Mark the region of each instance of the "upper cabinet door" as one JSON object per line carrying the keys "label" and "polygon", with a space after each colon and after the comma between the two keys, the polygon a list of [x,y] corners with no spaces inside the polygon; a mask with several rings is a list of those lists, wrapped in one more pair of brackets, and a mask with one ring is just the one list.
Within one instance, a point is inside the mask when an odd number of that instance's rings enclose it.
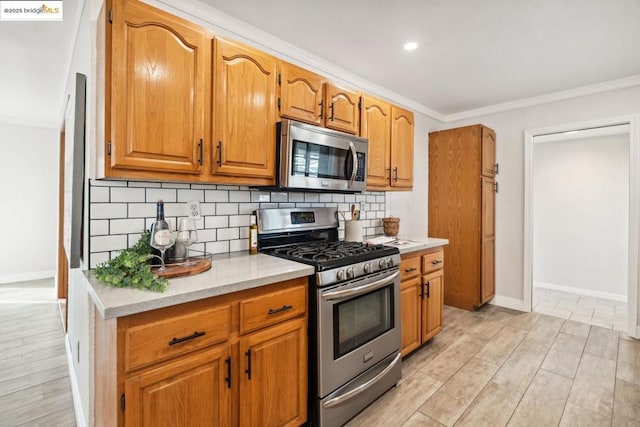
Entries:
{"label": "upper cabinet door", "polygon": [[481,175],[494,178],[496,169],[496,139],[495,132],[491,129],[482,126],[482,156]]}
{"label": "upper cabinet door", "polygon": [[276,95],[277,77],[276,60],[269,55],[238,43],[216,38],[214,43],[215,67],[214,85],[213,156],[213,173],[237,177],[255,177],[255,180],[240,179],[243,183],[274,184],[275,180]]}
{"label": "upper cabinet door", "polygon": [[205,78],[207,71],[205,31],[196,25],[136,1],[115,0],[113,6],[113,19],[111,32],[110,117],[110,134],[111,144],[110,167],[131,169],[188,173],[198,173],[202,167],[202,154],[205,123]]}
{"label": "upper cabinet door", "polygon": [[358,134],[359,128],[359,119],[360,115],[359,108],[360,95],[358,93],[334,86],[327,83],[325,94],[325,127],[353,134]]}
{"label": "upper cabinet door", "polygon": [[361,119],[360,136],[368,139],[367,182],[367,188],[376,189],[385,189],[389,186],[391,170],[390,168],[391,160],[391,106],[385,102],[363,94],[362,99],[362,112]]}
{"label": "upper cabinet door", "polygon": [[279,81],[280,87],[280,116],[318,125],[323,125],[323,90],[326,79],[309,71],[288,63],[281,61]]}
{"label": "upper cabinet door", "polygon": [[391,131],[391,143],[393,148],[391,154],[391,187],[411,188],[413,184],[414,117],[412,112],[398,107],[392,106],[391,112],[392,116]]}

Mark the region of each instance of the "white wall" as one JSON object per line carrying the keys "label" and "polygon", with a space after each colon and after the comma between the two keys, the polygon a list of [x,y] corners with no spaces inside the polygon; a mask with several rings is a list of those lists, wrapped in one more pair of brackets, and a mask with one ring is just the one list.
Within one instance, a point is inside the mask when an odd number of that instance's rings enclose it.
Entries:
{"label": "white wall", "polygon": [[497,137],[497,160],[500,165],[500,173],[497,177],[501,190],[496,196],[496,294],[501,297],[510,299],[515,302],[523,300],[524,202],[524,130],[534,129],[557,125],[574,123],[640,113],[640,87],[633,87],[525,108],[446,123],[446,129],[477,123],[482,123],[495,130]]}
{"label": "white wall", "polygon": [[623,296],[627,296],[628,261],[629,177],[629,133],[534,144],[533,241],[533,281],[560,286]]}
{"label": "white wall", "polygon": [[52,277],[55,275],[57,246],[58,184],[59,136],[58,129],[0,123],[0,204],[0,224],[2,224],[2,239],[3,243],[0,247],[0,283],[7,283]]}

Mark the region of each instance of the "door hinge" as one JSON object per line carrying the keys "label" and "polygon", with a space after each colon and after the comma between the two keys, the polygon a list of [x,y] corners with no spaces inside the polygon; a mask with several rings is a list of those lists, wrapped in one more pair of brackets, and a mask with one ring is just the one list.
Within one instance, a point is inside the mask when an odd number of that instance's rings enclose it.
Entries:
{"label": "door hinge", "polygon": [[281,75],[279,72],[278,77],[278,85],[281,86]]}
{"label": "door hinge", "polygon": [[125,394],[123,393],[120,397],[120,407],[121,411],[124,411],[125,409]]}
{"label": "door hinge", "polygon": [[281,98],[278,98],[277,103],[277,107],[280,112],[281,109]]}
{"label": "door hinge", "polygon": [[109,17],[108,15],[109,21],[111,24],[113,21],[113,12],[111,8],[109,11]]}
{"label": "door hinge", "polygon": [[107,153],[110,157],[111,153],[111,141],[108,141],[107,144]]}

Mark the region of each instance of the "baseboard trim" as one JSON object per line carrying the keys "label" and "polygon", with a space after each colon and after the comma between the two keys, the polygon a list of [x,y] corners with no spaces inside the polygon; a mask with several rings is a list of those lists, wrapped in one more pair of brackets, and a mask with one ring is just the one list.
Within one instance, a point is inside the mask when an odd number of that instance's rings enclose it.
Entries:
{"label": "baseboard trim", "polygon": [[533,281],[533,287],[547,289],[576,294],[580,295],[617,301],[627,303],[627,297],[623,295],[616,294],[586,289],[572,287],[559,285],[551,283],[541,282],[537,281]]}
{"label": "baseboard trim", "polygon": [[73,357],[67,334],[64,339],[67,357],[69,372],[69,376],[71,385],[76,421],[78,427],[87,427],[87,424],[85,422],[85,417],[83,412],[81,398],[79,392],[79,387],[77,377],[74,368]]}
{"label": "baseboard trim", "polygon": [[502,307],[525,312],[531,312],[530,308],[526,308],[523,300],[507,297],[496,295],[490,302],[491,304]]}
{"label": "baseboard trim", "polygon": [[0,284],[5,284],[35,280],[54,278],[55,274],[55,270],[43,270],[45,271],[40,271],[25,273],[5,275],[0,276]]}

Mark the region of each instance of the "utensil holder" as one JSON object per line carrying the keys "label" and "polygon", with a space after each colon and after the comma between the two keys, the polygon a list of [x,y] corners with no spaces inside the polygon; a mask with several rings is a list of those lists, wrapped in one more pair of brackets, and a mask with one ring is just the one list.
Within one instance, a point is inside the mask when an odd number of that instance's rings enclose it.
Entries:
{"label": "utensil holder", "polygon": [[363,242],[363,231],[362,222],[353,220],[345,221],[345,241],[354,242]]}

